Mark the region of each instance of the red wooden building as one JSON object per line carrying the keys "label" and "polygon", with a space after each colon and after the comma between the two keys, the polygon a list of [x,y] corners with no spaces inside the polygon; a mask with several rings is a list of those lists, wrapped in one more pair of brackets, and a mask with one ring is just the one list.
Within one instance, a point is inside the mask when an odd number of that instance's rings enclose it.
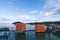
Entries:
{"label": "red wooden building", "polygon": [[43,24],[35,24],[35,28],[36,32],[46,32],[45,25]]}
{"label": "red wooden building", "polygon": [[24,32],[26,29],[26,24],[24,23],[17,23],[16,26],[16,31],[19,32]]}

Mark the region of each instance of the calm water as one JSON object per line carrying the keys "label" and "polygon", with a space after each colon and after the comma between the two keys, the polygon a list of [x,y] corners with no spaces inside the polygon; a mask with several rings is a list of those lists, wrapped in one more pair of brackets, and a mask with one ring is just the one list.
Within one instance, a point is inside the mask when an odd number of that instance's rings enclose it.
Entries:
{"label": "calm water", "polygon": [[23,34],[17,34],[14,32],[10,32],[9,35],[5,36],[7,35],[3,36],[0,36],[0,40],[60,40],[60,33],[36,33],[33,31],[28,31]]}

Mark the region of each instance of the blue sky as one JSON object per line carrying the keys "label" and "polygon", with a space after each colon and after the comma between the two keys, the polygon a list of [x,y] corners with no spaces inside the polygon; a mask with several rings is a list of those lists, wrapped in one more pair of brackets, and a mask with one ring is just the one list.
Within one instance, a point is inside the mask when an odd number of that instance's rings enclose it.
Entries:
{"label": "blue sky", "polygon": [[39,22],[52,21],[60,21],[60,0],[0,0],[0,23],[11,23],[16,21],[27,22]]}

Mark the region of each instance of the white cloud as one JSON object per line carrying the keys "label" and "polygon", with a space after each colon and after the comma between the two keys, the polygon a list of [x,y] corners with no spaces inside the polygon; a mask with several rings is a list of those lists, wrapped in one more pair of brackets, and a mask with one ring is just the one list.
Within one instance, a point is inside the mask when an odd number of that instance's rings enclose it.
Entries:
{"label": "white cloud", "polygon": [[43,8],[47,9],[52,8],[53,8],[56,3],[56,0],[47,0],[45,3],[45,4]]}
{"label": "white cloud", "polygon": [[28,13],[37,13],[38,11],[39,10],[34,10],[32,11]]}
{"label": "white cloud", "polygon": [[11,22],[15,21],[7,18],[0,18],[0,23],[13,23]]}
{"label": "white cloud", "polygon": [[47,0],[43,8],[46,9],[52,9],[50,10],[55,9],[60,9],[60,1],[58,0]]}
{"label": "white cloud", "polygon": [[17,17],[17,21],[25,22],[29,20],[30,18],[30,16],[28,15],[20,15]]}
{"label": "white cloud", "polygon": [[43,16],[47,16],[48,17],[54,15],[54,12],[50,11],[50,12],[45,11],[47,12],[43,11],[39,11],[41,12],[39,14]]}
{"label": "white cloud", "polygon": [[12,21],[12,20],[5,18],[0,18],[0,20],[5,21]]}
{"label": "white cloud", "polygon": [[46,18],[45,21],[55,21],[54,18],[50,17],[48,18]]}
{"label": "white cloud", "polygon": [[40,10],[39,14],[43,14],[45,12],[41,11]]}
{"label": "white cloud", "polygon": [[42,11],[39,13],[43,15],[44,13],[45,16],[49,16],[53,15],[58,14],[60,13],[60,0],[47,0],[45,3],[44,7],[43,5],[43,11]]}
{"label": "white cloud", "polygon": [[46,12],[42,15],[47,16],[48,16],[48,17],[53,15],[55,13],[51,12]]}
{"label": "white cloud", "polygon": [[28,22],[36,22],[38,20],[35,16],[25,15],[20,15],[17,20],[23,22],[27,23]]}
{"label": "white cloud", "polygon": [[30,18],[29,17],[28,15],[22,15],[20,16],[19,17],[19,18],[26,19]]}

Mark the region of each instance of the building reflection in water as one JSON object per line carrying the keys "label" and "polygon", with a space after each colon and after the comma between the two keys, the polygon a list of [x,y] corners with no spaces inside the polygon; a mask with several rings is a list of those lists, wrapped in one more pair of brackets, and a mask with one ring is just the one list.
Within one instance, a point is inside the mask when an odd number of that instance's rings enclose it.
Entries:
{"label": "building reflection in water", "polygon": [[60,32],[53,32],[52,34],[56,37],[60,38]]}
{"label": "building reflection in water", "polygon": [[26,38],[25,34],[16,34],[15,37],[16,40],[26,40]]}
{"label": "building reflection in water", "polygon": [[26,34],[26,40],[36,40],[35,31],[27,31]]}
{"label": "building reflection in water", "polygon": [[39,40],[45,40],[45,33],[36,33],[36,39]]}

